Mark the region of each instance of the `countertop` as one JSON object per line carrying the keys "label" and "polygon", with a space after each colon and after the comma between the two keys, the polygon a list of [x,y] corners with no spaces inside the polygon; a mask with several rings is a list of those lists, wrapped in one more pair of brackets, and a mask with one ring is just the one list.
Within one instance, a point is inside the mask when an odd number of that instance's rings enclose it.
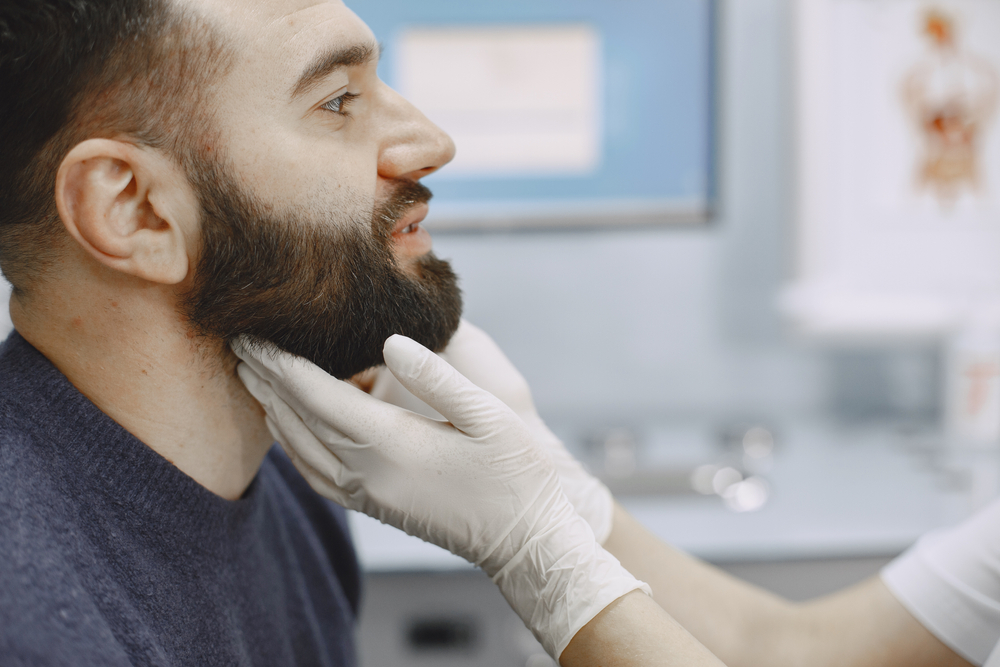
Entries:
{"label": "countertop", "polygon": [[[942,437],[932,431],[889,425],[842,427],[820,419],[793,420],[767,427],[776,434],[773,455],[741,467],[738,447],[720,445],[719,430],[713,424],[650,419],[631,429],[637,468],[646,474],[659,469],[675,479],[687,480],[688,472],[700,465],[734,466],[762,481],[768,499],[755,511],[735,511],[722,497],[675,489],[667,494],[637,496],[619,493],[621,503],[657,536],[694,555],[717,562],[741,562],[885,556],[901,553],[925,532],[956,523],[996,494],[1000,479],[1000,465],[996,454],[956,454],[942,447]],[[362,568],[371,572],[470,569],[465,560],[352,511],[350,519]],[[571,449],[594,464],[594,443],[603,437],[601,429],[573,428],[571,420],[551,424]],[[616,488],[628,489],[628,476],[616,480]]]}

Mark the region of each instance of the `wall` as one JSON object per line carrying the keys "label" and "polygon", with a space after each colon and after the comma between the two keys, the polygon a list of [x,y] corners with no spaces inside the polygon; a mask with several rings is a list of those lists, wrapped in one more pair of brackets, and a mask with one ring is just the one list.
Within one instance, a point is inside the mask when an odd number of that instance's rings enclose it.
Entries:
{"label": "wall", "polygon": [[745,415],[816,411],[826,406],[826,357],[819,352],[799,349],[785,340],[773,297],[788,273],[791,199],[791,125],[790,2],[786,0],[729,0],[720,7],[720,207],[716,218],[706,227],[563,233],[532,233],[435,236],[438,254],[451,259],[463,280],[469,318],[490,332],[529,379],[542,413],[607,414],[608,418],[653,412],[681,415]]}

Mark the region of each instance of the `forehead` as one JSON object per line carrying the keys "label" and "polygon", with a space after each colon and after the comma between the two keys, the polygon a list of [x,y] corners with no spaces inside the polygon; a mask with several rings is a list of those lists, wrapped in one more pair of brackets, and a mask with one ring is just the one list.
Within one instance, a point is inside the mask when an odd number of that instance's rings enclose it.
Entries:
{"label": "forehead", "polygon": [[241,85],[279,84],[294,79],[302,69],[318,52],[333,46],[371,43],[375,41],[370,30],[341,0],[181,0],[216,24],[238,52],[234,74]]}

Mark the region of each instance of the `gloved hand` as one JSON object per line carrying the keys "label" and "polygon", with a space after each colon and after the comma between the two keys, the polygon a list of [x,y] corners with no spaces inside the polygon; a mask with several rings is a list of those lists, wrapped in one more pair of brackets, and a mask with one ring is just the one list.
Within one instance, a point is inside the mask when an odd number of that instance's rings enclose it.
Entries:
{"label": "gloved hand", "polygon": [[481,567],[493,579],[510,604],[555,659],[578,631],[612,601],[638,588],[651,593],[598,544],[588,524],[574,510],[563,493],[551,463],[521,421],[504,403],[472,384],[426,348],[403,336],[392,336],[385,344],[384,355],[388,367],[407,389],[450,419],[450,423],[436,421],[375,399],[350,384],[336,380],[305,360],[274,350],[251,352],[239,345],[233,347],[244,362],[237,369],[246,387],[266,409],[268,427],[315,490],[348,508],[358,510],[459,555]]}
{"label": "gloved hand", "polygon": [[[599,543],[604,544],[612,530],[614,501],[611,492],[602,482],[588,472],[568,451],[563,444],[546,425],[536,410],[528,383],[491,338],[485,332],[463,319],[448,345],[440,355],[461,374],[502,401],[518,415],[547,453],[555,467],[565,493],[576,510],[591,526]],[[441,416],[405,389],[390,371],[384,368],[377,371],[371,391],[371,395],[382,400],[428,416],[437,417]]]}

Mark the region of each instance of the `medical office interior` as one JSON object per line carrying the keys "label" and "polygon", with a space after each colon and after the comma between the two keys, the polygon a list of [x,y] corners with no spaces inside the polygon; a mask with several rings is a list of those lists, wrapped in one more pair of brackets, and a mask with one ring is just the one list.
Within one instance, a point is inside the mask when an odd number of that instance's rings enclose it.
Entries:
{"label": "medical office interior", "polygon": [[[927,531],[957,522],[1000,492],[1000,52],[1000,5],[989,0],[551,0],[478,3],[347,0],[385,46],[381,75],[456,138],[456,162],[426,181],[436,195],[426,222],[439,256],[450,260],[462,282],[466,318],[488,332],[530,382],[538,409],[554,431],[650,530],[674,545],[794,600],[818,596],[870,576]],[[458,558],[356,514],[351,521],[367,583],[359,634],[362,664],[374,667],[433,665],[554,666],[486,577]]]}

